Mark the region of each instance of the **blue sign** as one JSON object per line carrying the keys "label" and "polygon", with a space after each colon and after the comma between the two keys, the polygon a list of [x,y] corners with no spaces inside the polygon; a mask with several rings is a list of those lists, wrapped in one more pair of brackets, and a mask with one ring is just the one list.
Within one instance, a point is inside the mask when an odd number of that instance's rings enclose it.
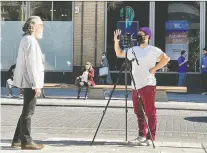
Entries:
{"label": "blue sign", "polygon": [[165,25],[166,29],[166,31],[188,31],[189,29],[189,23],[187,21],[183,20],[176,20],[178,21],[174,20],[172,21],[166,21]]}

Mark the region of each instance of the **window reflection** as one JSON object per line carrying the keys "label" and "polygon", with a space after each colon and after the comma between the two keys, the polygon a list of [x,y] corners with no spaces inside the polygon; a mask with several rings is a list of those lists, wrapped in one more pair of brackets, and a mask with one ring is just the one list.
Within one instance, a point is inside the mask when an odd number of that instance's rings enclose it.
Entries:
{"label": "window reflection", "polygon": [[[44,39],[39,40],[40,44],[42,50],[45,55],[45,70],[48,71],[71,71],[73,67],[73,65],[68,66],[67,61],[73,63],[72,36],[72,25],[73,27],[72,18],[72,2],[60,2],[49,1],[47,2],[31,2],[31,14],[40,16],[44,22]],[[69,22],[64,22],[67,21]]]}
{"label": "window reflection", "polygon": [[25,17],[25,2],[21,2],[7,1],[2,1],[1,4],[1,15],[2,21],[24,21]]}
{"label": "window reflection", "polygon": [[168,66],[169,71],[178,72],[178,67],[177,60],[181,54],[181,50],[186,50],[189,62],[188,71],[193,72],[199,72],[199,57],[200,49],[199,44],[200,40],[199,36],[200,28],[200,2],[155,2],[155,45],[159,47],[167,53],[171,58],[171,60]]}
{"label": "window reflection", "polygon": [[40,16],[44,21],[72,21],[72,2],[60,2],[56,1],[52,2],[51,1],[49,2],[31,2],[31,10],[32,8],[31,14],[34,15]]}
{"label": "window reflection", "polygon": [[52,2],[38,2],[40,1],[34,2],[34,1],[29,3],[31,3],[31,14],[34,15],[40,16],[42,20],[46,21],[50,21],[52,20],[51,16],[52,18],[52,10],[51,12],[52,8]]}
{"label": "window reflection", "polygon": [[[207,21],[204,22],[206,22],[205,25],[206,29],[205,27],[206,30],[205,31],[205,45],[207,45]],[[207,10],[206,12],[207,7],[207,3],[205,3],[206,7],[205,11],[206,15],[206,21],[207,19]]]}
{"label": "window reflection", "polygon": [[[149,2],[144,2],[138,1],[140,2],[131,1],[133,2],[125,1],[115,1],[117,2],[109,1],[111,2],[107,2],[107,48],[107,58],[109,62],[110,70],[119,70],[124,60],[123,58],[117,58],[115,54],[114,48],[114,44],[113,35],[114,30],[116,30],[119,23],[118,21],[131,21],[127,23],[139,22],[138,23],[138,27],[145,26],[149,26]],[[121,27],[121,26],[122,25],[118,26]]]}
{"label": "window reflection", "polygon": [[55,1],[54,3],[53,14],[53,18],[54,16],[53,20],[56,21],[72,21],[72,2],[61,2]]}

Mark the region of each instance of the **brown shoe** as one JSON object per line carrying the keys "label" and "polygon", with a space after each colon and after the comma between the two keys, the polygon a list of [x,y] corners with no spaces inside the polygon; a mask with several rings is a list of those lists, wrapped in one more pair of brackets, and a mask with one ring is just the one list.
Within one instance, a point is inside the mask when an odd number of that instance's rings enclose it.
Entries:
{"label": "brown shoe", "polygon": [[37,144],[34,142],[29,143],[31,144],[22,144],[21,147],[22,150],[42,150],[40,149],[44,148],[45,145],[43,144]]}
{"label": "brown shoe", "polygon": [[12,141],[11,147],[14,148],[20,148],[21,147],[21,143],[13,143]]}

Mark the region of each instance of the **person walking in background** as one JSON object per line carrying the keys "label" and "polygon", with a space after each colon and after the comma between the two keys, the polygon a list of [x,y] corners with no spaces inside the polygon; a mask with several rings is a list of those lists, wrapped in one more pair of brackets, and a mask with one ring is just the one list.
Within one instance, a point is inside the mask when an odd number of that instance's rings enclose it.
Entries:
{"label": "person walking in background", "polygon": [[44,60],[42,52],[38,43],[37,39],[41,39],[43,36],[43,22],[39,16],[30,16],[26,21],[23,27],[23,31],[24,33],[19,46],[18,54],[16,62],[16,67],[14,72],[14,76],[13,85],[19,88],[23,88],[24,90],[23,105],[23,109],[18,121],[16,129],[14,135],[11,147],[16,148],[20,147],[24,150],[39,150],[43,148],[45,144],[36,144],[33,140],[31,136],[31,118],[34,113],[36,105],[37,97],[41,96],[41,90],[44,84]]}
{"label": "person walking in background", "polygon": [[185,85],[186,77],[187,69],[188,65],[187,64],[188,60],[187,57],[186,59],[187,55],[185,50],[182,50],[181,53],[181,55],[178,59],[178,64],[179,68],[178,73],[179,76],[178,81],[178,86],[183,86]]}
{"label": "person walking in background", "polygon": [[[11,66],[8,72],[8,79],[6,83],[6,84],[8,91],[7,97],[12,98],[13,96],[12,88],[14,88],[13,83],[14,72],[16,65],[17,64],[15,64]],[[19,89],[20,95],[19,93],[19,98],[23,98],[23,90],[21,89]]]}
{"label": "person walking in background", "polygon": [[[102,53],[101,66],[99,70],[103,68],[107,68],[108,71],[108,69],[109,67],[107,58],[106,57],[105,53]],[[106,84],[106,79],[109,72],[107,71],[107,74],[103,75],[102,74],[101,76],[99,72],[99,82],[101,84]]]}
{"label": "person walking in background", "polygon": [[108,72],[107,75],[99,76],[99,83],[102,84],[112,84],[111,75],[109,70],[109,66],[107,58],[105,53],[102,53],[102,55],[101,68],[105,68],[104,67],[108,68]]}
{"label": "person walking in background", "polygon": [[206,95],[207,93],[207,48],[206,46],[203,50],[203,57],[201,62],[201,66],[202,80],[202,87],[203,85],[202,90],[202,95]]}

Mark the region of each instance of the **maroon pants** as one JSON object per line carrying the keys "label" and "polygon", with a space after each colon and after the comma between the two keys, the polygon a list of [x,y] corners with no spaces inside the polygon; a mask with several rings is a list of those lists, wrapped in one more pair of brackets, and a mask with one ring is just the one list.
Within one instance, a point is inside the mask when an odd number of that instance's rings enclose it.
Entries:
{"label": "maroon pants", "polygon": [[[144,110],[146,114],[148,121],[149,127],[152,135],[152,139],[155,140],[156,130],[156,126],[157,122],[156,117],[155,97],[156,91],[156,86],[146,86],[138,90],[138,92],[143,102]],[[144,114],[143,114],[137,97],[136,92],[135,90],[132,90],[132,97],[134,109],[134,113],[136,114],[138,123],[139,132],[139,136],[142,136],[148,138],[146,139],[150,139],[150,137],[149,133],[150,132],[146,133],[147,127],[146,123],[144,119]]]}

